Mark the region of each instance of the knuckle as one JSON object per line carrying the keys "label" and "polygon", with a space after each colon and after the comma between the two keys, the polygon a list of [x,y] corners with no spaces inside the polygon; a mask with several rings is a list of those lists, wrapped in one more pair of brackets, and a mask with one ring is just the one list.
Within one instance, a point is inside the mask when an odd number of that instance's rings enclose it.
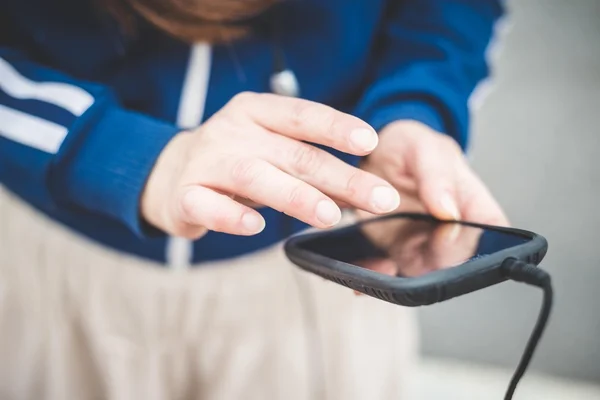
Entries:
{"label": "knuckle", "polygon": [[321,104],[310,102],[312,101],[299,100],[294,105],[291,112],[291,123],[294,127],[299,128],[310,126],[319,126],[319,131],[323,131],[326,135],[332,135],[336,124],[338,120],[338,112],[332,108]]}
{"label": "knuckle", "polygon": [[200,141],[207,140],[213,140],[222,138],[224,136],[223,133],[229,131],[231,116],[227,110],[222,110],[214,116],[204,123],[198,128],[196,132],[198,137]]}
{"label": "knuckle", "polygon": [[210,230],[218,232],[225,232],[231,227],[233,219],[231,215],[227,215],[226,213],[215,213],[210,219],[206,226]]}
{"label": "knuckle", "polygon": [[338,121],[338,116],[336,111],[327,107],[321,113],[318,122],[323,128],[324,133],[330,138],[334,138],[336,125]]}
{"label": "knuckle", "polygon": [[238,93],[232,97],[229,103],[230,105],[235,106],[242,106],[254,100],[254,99],[257,95],[256,93],[248,91]]}
{"label": "knuckle", "polygon": [[295,171],[300,176],[310,176],[317,173],[322,163],[322,155],[319,149],[310,145],[303,145],[299,146],[296,146],[291,155],[291,161]]}
{"label": "knuckle", "polygon": [[244,188],[248,188],[254,185],[256,181],[263,172],[264,168],[254,159],[247,158],[243,158],[236,161],[231,171],[231,177],[233,182],[236,186]]}
{"label": "knuckle", "polygon": [[357,189],[363,176],[363,172],[355,168],[350,174],[347,180],[345,185],[345,189],[346,195],[350,197],[354,197],[357,193]]}
{"label": "knuckle", "polygon": [[291,125],[297,128],[300,127],[306,126],[316,113],[315,112],[316,105],[311,103],[307,101],[297,100],[291,110],[290,121]]}
{"label": "knuckle", "polygon": [[286,195],[286,202],[288,206],[289,206],[291,210],[299,210],[304,209],[307,203],[309,197],[306,192],[303,184],[300,183],[295,185],[290,189]]}

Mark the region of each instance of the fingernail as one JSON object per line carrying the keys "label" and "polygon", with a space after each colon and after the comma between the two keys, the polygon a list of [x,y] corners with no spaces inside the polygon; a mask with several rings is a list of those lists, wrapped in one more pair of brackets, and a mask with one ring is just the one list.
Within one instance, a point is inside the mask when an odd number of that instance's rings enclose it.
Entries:
{"label": "fingernail", "polygon": [[350,135],[350,140],[353,146],[358,150],[362,152],[369,152],[373,150],[377,147],[378,141],[378,136],[376,132],[370,129],[364,128],[359,128],[352,131]]}
{"label": "fingernail", "polygon": [[258,216],[253,213],[245,213],[242,217],[242,224],[248,233],[257,234],[263,231],[265,227],[265,222],[263,218]]}
{"label": "fingernail", "polygon": [[456,204],[453,198],[449,193],[445,193],[441,198],[440,203],[441,207],[446,211],[451,218],[455,220],[459,220],[460,218],[460,213]]}
{"label": "fingernail", "polygon": [[323,224],[329,227],[337,224],[341,219],[341,212],[339,208],[332,201],[328,200],[322,200],[317,204],[316,209],[316,216],[319,221]]}
{"label": "fingernail", "polygon": [[385,213],[393,211],[399,207],[400,203],[400,197],[397,191],[389,187],[380,186],[375,188],[374,188],[371,194],[371,204],[376,210],[380,212]]}

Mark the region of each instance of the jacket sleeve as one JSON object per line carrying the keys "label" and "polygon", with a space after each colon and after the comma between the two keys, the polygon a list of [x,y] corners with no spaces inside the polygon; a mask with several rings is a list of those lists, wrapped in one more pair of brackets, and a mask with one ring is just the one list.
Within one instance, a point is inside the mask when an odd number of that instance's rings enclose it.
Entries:
{"label": "jacket sleeve", "polygon": [[375,45],[373,60],[369,74],[369,85],[357,108],[356,114],[368,122],[377,130],[396,120],[409,119],[420,121],[439,131],[451,135],[465,148],[467,143],[469,115],[468,108],[468,99],[478,83],[487,76],[486,51],[494,30],[495,21],[503,14],[502,0],[389,0],[389,5],[383,18],[382,29]]}
{"label": "jacket sleeve", "polygon": [[146,231],[139,215],[139,199],[148,176],[158,156],[166,144],[179,131],[175,126],[123,108],[108,87],[71,78],[62,73],[38,64],[19,51],[0,46],[0,183],[43,209],[50,210],[58,208],[64,212],[91,213],[118,221],[141,236]]}

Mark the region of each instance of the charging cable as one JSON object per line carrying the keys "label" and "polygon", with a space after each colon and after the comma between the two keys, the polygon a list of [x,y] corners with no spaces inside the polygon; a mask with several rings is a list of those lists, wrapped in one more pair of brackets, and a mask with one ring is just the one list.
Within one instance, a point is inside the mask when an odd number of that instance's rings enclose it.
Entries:
{"label": "charging cable", "polygon": [[553,303],[553,292],[550,274],[534,265],[528,264],[513,258],[509,258],[502,263],[502,268],[507,278],[514,281],[524,283],[541,288],[543,291],[543,301],[536,324],[532,332],[522,356],[505,395],[504,400],[511,400],[518,384],[526,371],[533,356],[536,348],[546,327]]}
{"label": "charging cable", "polygon": [[[546,327],[553,304],[553,291],[550,274],[534,265],[523,262],[513,258],[508,258],[503,263],[501,267],[507,279],[538,287],[543,290],[543,301],[538,318],[518,365],[512,377],[505,395],[504,400],[512,400],[514,394],[518,384],[525,373],[533,357],[534,353]],[[312,372],[319,372],[311,374],[312,380],[313,394],[319,398],[327,398],[324,383],[319,375],[324,372],[324,361],[322,357],[322,345],[316,333],[307,331],[307,338],[314,352],[311,360]],[[311,294],[308,287],[301,282],[301,277],[294,275],[301,297],[300,301],[305,315],[306,323],[311,325],[315,330],[316,318],[315,305],[312,301]]]}

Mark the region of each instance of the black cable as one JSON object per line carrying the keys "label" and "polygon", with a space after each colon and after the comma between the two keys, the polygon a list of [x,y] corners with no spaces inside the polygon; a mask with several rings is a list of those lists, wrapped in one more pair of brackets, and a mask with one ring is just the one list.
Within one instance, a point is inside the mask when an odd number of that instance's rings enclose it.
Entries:
{"label": "black cable", "polygon": [[538,318],[516,370],[512,378],[504,398],[506,400],[511,400],[518,384],[526,371],[533,356],[538,343],[546,327],[553,303],[553,292],[550,274],[534,265],[528,264],[513,258],[505,260],[502,266],[508,279],[519,282],[523,282],[527,284],[541,288],[544,293],[543,301]]}

